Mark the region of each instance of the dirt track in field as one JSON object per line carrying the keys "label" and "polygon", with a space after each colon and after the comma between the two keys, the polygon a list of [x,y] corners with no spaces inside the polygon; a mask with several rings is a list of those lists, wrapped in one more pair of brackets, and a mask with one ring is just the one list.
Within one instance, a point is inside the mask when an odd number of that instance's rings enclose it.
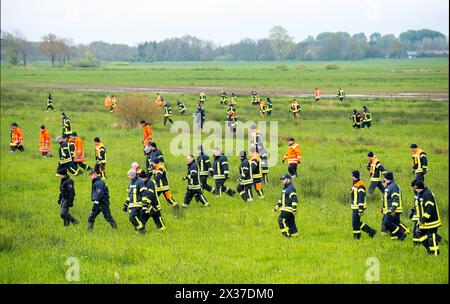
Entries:
{"label": "dirt track in field", "polygon": [[[251,90],[256,90],[261,96],[280,97],[312,97],[313,93],[306,89],[299,88],[277,87],[234,87],[194,86],[152,86],[134,85],[114,84],[110,85],[100,84],[60,83],[42,83],[38,82],[28,83],[24,83],[4,82],[1,86],[29,88],[56,89],[72,91],[110,92],[138,92],[155,94],[158,92],[162,94],[197,94],[200,92],[204,92],[209,95],[220,95],[223,89],[230,95],[232,91],[238,95],[250,95]],[[434,100],[448,100],[448,93],[439,92],[435,93],[423,92],[377,92],[379,93],[357,94],[346,94],[347,97],[362,98],[404,98]],[[337,94],[321,94],[325,98],[335,98]]]}

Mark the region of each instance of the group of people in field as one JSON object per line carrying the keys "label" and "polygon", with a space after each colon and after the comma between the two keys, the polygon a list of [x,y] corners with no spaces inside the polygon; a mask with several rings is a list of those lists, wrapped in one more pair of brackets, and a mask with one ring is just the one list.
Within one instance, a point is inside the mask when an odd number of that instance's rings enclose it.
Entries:
{"label": "group of people in field", "polygon": [[389,234],[391,239],[403,241],[407,236],[412,233],[414,245],[423,245],[429,254],[434,255],[439,255],[439,244],[442,238],[438,233],[438,229],[441,225],[441,218],[437,202],[434,195],[431,191],[425,184],[425,176],[428,171],[428,158],[426,153],[416,144],[410,144],[412,155],[412,166],[411,171],[414,176],[410,186],[413,193],[413,204],[409,213],[409,218],[413,223],[413,227],[412,232],[405,223],[401,221],[401,216],[406,208],[403,201],[403,195],[400,188],[395,179],[393,172],[387,171],[381,162],[371,150],[367,155],[368,159],[367,170],[369,171],[370,183],[368,190],[361,178],[359,170],[355,170],[351,172],[352,184],[350,199],[352,214],[353,235],[355,239],[360,239],[362,231],[366,233],[373,238],[378,231],[369,226],[362,218],[367,207],[366,201],[366,197],[371,196],[377,187],[382,195],[382,206],[380,210],[382,217],[381,232]]}
{"label": "group of people in field", "polygon": [[[186,155],[186,172],[182,178],[187,185],[181,208],[188,208],[193,199],[205,207],[210,206],[205,191],[219,197],[223,194],[233,196],[238,192],[243,202],[253,202],[253,189],[260,199],[264,199],[263,185],[269,183],[268,153],[264,145],[260,131],[253,125],[250,131],[251,139],[248,151],[239,152],[240,165],[237,169],[237,188],[230,187],[228,183],[232,174],[228,164],[228,158],[218,146],[212,150],[212,161],[202,145],[197,147],[197,155]],[[72,123],[68,116],[61,112],[62,128],[61,136],[55,137],[58,144],[58,158],[57,175],[60,179],[60,215],[65,226],[75,225],[79,223],[69,212],[69,208],[73,207],[75,196],[75,182],[69,177],[81,175],[84,170],[88,171],[88,177],[92,181],[91,198],[93,205],[88,221],[88,230],[92,231],[96,217],[101,213],[114,229],[118,227],[111,213],[109,191],[106,181],[106,148],[98,137],[94,137],[95,151],[95,166],[86,165],[83,142],[80,136],[72,130]],[[162,195],[178,216],[181,209],[171,191],[167,161],[154,140],[152,124],[143,120],[139,122],[143,133],[142,149],[145,166],[140,166],[139,162],[132,162],[127,174],[129,181],[127,193],[122,209],[129,214],[129,220],[137,233],[145,234],[147,222],[151,217],[158,230],[166,230],[159,198]],[[354,239],[360,239],[362,232],[366,232],[370,237],[374,237],[377,231],[361,220],[367,207],[366,199],[377,187],[382,193],[382,232],[388,233],[392,239],[404,240],[411,231],[400,219],[403,209],[402,195],[392,173],[387,171],[373,152],[368,152],[368,167],[370,178],[370,185],[367,192],[358,170],[352,170],[352,185],[350,198]],[[413,238],[414,244],[422,244],[430,254],[439,255],[439,243],[442,239],[437,230],[441,224],[438,206],[433,194],[425,185],[424,179],[428,166],[427,154],[412,143],[414,181],[410,184],[414,193],[414,204],[409,217],[414,221]],[[288,148],[281,161],[288,162],[288,173],[283,175],[280,179],[283,185],[279,201],[273,209],[280,212],[278,222],[282,235],[286,237],[299,236],[295,220],[298,209],[298,196],[292,181],[298,177],[297,167],[302,161],[301,146],[291,137],[288,141]],[[24,151],[24,135],[18,124],[14,122],[11,126],[10,146],[11,152]],[[233,93],[229,102],[226,92],[222,92],[220,103],[228,106],[227,115],[232,128],[236,127],[237,96]],[[51,157],[51,134],[43,124],[40,129],[39,151],[43,157]],[[354,110],[351,118],[355,128],[371,127],[371,116],[368,108],[364,106],[361,114]],[[272,111],[270,98],[263,104],[256,91],[252,91],[251,98],[252,104],[259,105],[261,116]],[[199,120],[199,128],[203,128],[205,117],[204,105],[206,101],[206,94],[201,92],[197,105],[197,112],[193,115]],[[158,93],[155,104],[164,108],[164,126],[168,120],[172,124],[170,104]],[[112,113],[117,107],[117,100],[115,96],[109,97],[109,93],[105,99],[105,105]],[[294,98],[291,103],[290,110],[296,118],[300,110],[299,102]],[[186,108],[181,100],[176,100],[181,115],[186,114]],[[47,99],[47,109],[54,109],[50,93]],[[338,99],[346,97],[341,87],[338,91]],[[316,89],[315,98],[318,103],[320,99],[320,90]],[[213,179],[214,185],[207,184],[209,177]]]}
{"label": "group of people in field", "polygon": [[362,110],[363,111],[359,112],[355,109],[353,109],[353,112],[350,118],[352,121],[352,126],[354,130],[355,130],[367,127],[369,129],[371,129],[372,125],[372,116],[367,106],[363,106]]}

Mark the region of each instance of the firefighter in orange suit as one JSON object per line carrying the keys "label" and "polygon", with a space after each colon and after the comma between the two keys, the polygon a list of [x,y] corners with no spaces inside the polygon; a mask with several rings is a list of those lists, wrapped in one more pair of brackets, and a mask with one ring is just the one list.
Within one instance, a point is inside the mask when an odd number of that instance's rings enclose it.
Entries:
{"label": "firefighter in orange suit", "polygon": [[320,93],[321,93],[319,88],[315,88],[315,90],[314,94],[316,103],[317,103],[319,102],[321,97]]}
{"label": "firefighter in orange suit", "polygon": [[17,123],[13,122],[11,125],[10,134],[10,150],[11,152],[15,152],[17,150],[24,152],[23,139],[23,134],[22,130],[19,127]]}
{"label": "firefighter in orange suit", "polygon": [[159,93],[155,94],[157,95],[155,102],[156,105],[161,107],[163,104],[164,99]]}
{"label": "firefighter in orange suit", "polygon": [[39,150],[43,157],[50,157],[51,155],[51,137],[50,132],[46,129],[44,125],[41,125],[40,130],[39,149]]}
{"label": "firefighter in orange suit", "polygon": [[144,147],[149,145],[153,138],[152,139],[153,134],[152,132],[152,128],[150,124],[144,120],[142,120],[141,119],[140,124],[143,129],[143,138],[142,143]]}
{"label": "firefighter in orange suit", "polygon": [[88,165],[84,163],[85,159],[85,155],[84,151],[83,140],[78,136],[76,132],[72,132],[72,139],[74,143],[75,146],[74,163],[85,170],[92,170],[92,168]]}
{"label": "firefighter in orange suit", "polygon": [[297,177],[297,165],[301,163],[301,156],[302,158],[301,148],[299,144],[295,143],[294,138],[292,138],[292,137],[288,139],[288,147],[286,152],[282,159],[283,163],[287,158],[288,162],[288,168],[289,174],[293,177]]}
{"label": "firefighter in orange suit", "polygon": [[104,101],[104,105],[105,107],[110,109],[112,104],[111,98],[109,94],[108,93],[105,97]]}

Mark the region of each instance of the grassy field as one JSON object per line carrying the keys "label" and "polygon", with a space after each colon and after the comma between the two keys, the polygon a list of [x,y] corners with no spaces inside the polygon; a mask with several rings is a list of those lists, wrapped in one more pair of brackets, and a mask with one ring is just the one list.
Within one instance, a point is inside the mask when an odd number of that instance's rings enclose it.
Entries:
{"label": "grassy field", "polygon": [[[338,104],[336,99],[323,99],[320,105],[312,104],[310,100],[302,101],[302,118],[294,123],[287,112],[290,99],[274,97],[274,113],[271,119],[279,122],[278,155],[271,155],[280,159],[285,151],[287,137],[294,136],[303,146],[303,162],[299,169],[300,177],[294,181],[300,200],[297,222],[301,237],[294,239],[283,238],[278,230],[277,214],[272,211],[281,190],[278,177],[287,171],[287,165],[280,162],[270,170],[271,183],[265,187],[266,198],[247,205],[238,197],[216,198],[206,192],[211,208],[204,208],[194,201],[180,218],[175,218],[168,204],[162,199],[163,213],[168,230],[161,234],[149,221],[146,236],[135,235],[126,213],[120,211],[126,196],[127,179],[126,173],[132,161],[144,162],[141,150],[141,129],[117,129],[117,118],[103,108],[103,93],[53,90],[56,112],[45,112],[46,89],[12,87],[13,82],[53,82],[163,84],[294,86],[316,86],[318,78],[323,77],[318,85],[335,89],[335,80],[342,77],[344,87],[354,84],[355,90],[418,91],[448,90],[448,62],[440,59],[338,63],[342,70],[328,71],[324,69],[325,63],[305,63],[312,71],[295,70],[296,63],[287,63],[288,72],[264,73],[265,69],[275,68],[276,63],[253,64],[193,64],[155,64],[161,71],[154,73],[148,66],[112,67],[90,70],[70,70],[35,67],[24,70],[2,67],[1,113],[0,226],[0,283],[66,283],[67,257],[76,257],[80,262],[80,283],[366,283],[367,259],[373,257],[380,261],[380,283],[448,283],[448,101],[381,99],[347,99],[344,104]],[[429,257],[423,247],[414,247],[410,235],[403,243],[391,241],[386,235],[378,234],[372,240],[365,234],[360,241],[353,241],[348,194],[351,186],[350,171],[358,168],[362,173],[363,179],[368,185],[367,152],[373,150],[388,170],[393,171],[402,190],[406,210],[414,203],[409,184],[413,177],[410,172],[411,156],[409,145],[414,141],[429,154],[430,169],[425,181],[437,198],[443,220],[441,256]],[[73,128],[84,139],[89,165],[94,163],[93,137],[99,136],[108,148],[107,181],[111,196],[111,209],[120,229],[113,231],[100,215],[93,233],[86,232],[87,219],[92,205],[90,201],[90,182],[86,175],[74,178],[77,196],[71,213],[82,223],[75,227],[63,228],[57,203],[59,179],[54,175],[58,158],[42,159],[38,152],[39,126],[44,123],[55,137],[60,131],[60,110],[65,111],[72,120]],[[185,168],[185,157],[171,155],[169,148],[173,135],[160,119],[154,126],[155,141],[165,154],[173,196],[181,204],[186,184],[181,181]],[[197,96],[164,94],[174,109],[174,120],[190,120]],[[373,129],[353,131],[348,118],[353,108],[361,109],[363,105],[368,106],[373,115]],[[25,133],[26,153],[9,153],[9,123],[17,121]],[[366,221],[379,231],[381,220],[379,191],[368,202]],[[238,115],[242,121],[258,119],[256,108],[250,106],[249,96],[240,96]],[[209,98],[206,104],[207,120],[225,120],[225,109],[218,106],[218,100]],[[237,156],[230,155],[231,178],[230,185],[235,187],[239,161]],[[177,115],[174,100],[181,97],[185,101],[189,113],[185,118]],[[412,228],[412,223],[404,213],[402,220]],[[422,73],[404,71],[427,69]],[[53,142],[53,155],[58,152]],[[202,66],[206,70],[194,70]]]}
{"label": "grassy field", "polygon": [[367,60],[352,62],[336,62],[338,70],[330,70],[326,68],[331,62],[228,62],[224,63],[218,62],[146,63],[148,64],[136,63],[124,66],[107,63],[98,68],[50,68],[48,63],[31,65],[25,68],[21,67],[13,68],[3,65],[1,69],[1,79],[2,85],[24,83],[37,85],[49,83],[58,84],[92,84],[113,85],[124,84],[129,85],[162,86],[169,85],[186,86],[251,87],[266,88],[279,87],[296,88],[305,93],[312,93],[315,87],[320,86],[323,94],[335,94],[339,85],[352,94],[405,92],[448,93],[448,58],[423,58],[414,60],[404,59]]}

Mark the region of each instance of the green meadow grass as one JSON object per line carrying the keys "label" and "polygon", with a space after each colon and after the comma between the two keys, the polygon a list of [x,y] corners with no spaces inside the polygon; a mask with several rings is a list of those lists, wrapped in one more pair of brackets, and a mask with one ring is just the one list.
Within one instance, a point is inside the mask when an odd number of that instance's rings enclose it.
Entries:
{"label": "green meadow grass", "polygon": [[[293,239],[282,238],[277,223],[278,213],[271,211],[279,197],[281,186],[278,177],[287,171],[287,165],[280,162],[270,170],[270,184],[264,187],[266,198],[246,205],[239,197],[215,197],[206,192],[211,208],[204,208],[194,201],[181,217],[176,218],[167,202],[161,197],[162,213],[168,229],[165,233],[158,232],[150,219],[145,237],[135,234],[126,214],[121,210],[128,182],[126,172],[133,161],[144,163],[141,147],[141,129],[117,129],[117,118],[103,108],[103,93],[53,90],[55,112],[45,112],[46,90],[17,88],[2,84],[1,96],[0,283],[66,283],[67,257],[76,257],[80,262],[80,283],[361,283],[366,284],[367,258],[376,257],[380,263],[380,283],[448,283],[448,101],[381,99],[348,99],[342,105],[335,99],[323,99],[319,105],[302,100],[302,118],[294,122],[288,112],[289,98],[274,98],[274,113],[265,121],[277,120],[279,125],[278,154],[270,156],[280,160],[285,151],[287,137],[294,136],[303,147],[303,162],[299,169],[300,177],[294,181],[300,201],[297,219],[300,237]],[[410,172],[411,156],[409,145],[413,142],[419,144],[428,154],[430,164],[426,182],[437,198],[443,222],[439,232],[443,237],[440,257],[429,257],[422,246],[414,247],[410,235],[403,244],[379,233],[373,240],[364,234],[360,241],[353,240],[348,196],[351,185],[350,171],[359,168],[365,183],[369,183],[366,167],[368,150],[373,150],[388,170],[392,170],[402,190],[406,211],[413,204],[413,197],[409,184],[413,177]],[[71,118],[74,130],[84,139],[88,164],[94,164],[94,137],[99,136],[108,149],[107,182],[110,190],[112,213],[119,227],[114,232],[100,214],[97,219],[93,233],[86,233],[87,220],[92,204],[90,200],[90,182],[86,175],[75,177],[76,197],[71,213],[81,222],[77,227],[63,227],[58,205],[59,181],[55,174],[58,158],[42,159],[38,152],[39,125],[46,124],[54,138],[61,131],[60,113],[62,109]],[[172,156],[169,147],[173,135],[160,119],[154,124],[154,138],[165,155],[173,197],[181,204],[186,186],[181,179],[185,171],[185,156]],[[175,120],[191,120],[197,96],[164,94],[172,105]],[[353,108],[360,109],[364,105],[368,106],[373,115],[373,129],[353,131],[349,117]],[[24,130],[26,152],[13,154],[9,152],[9,124],[15,120]],[[379,231],[381,222],[380,193],[376,192],[368,201],[365,221]],[[258,120],[256,107],[251,106],[249,96],[239,96],[238,116],[241,121]],[[38,69],[39,80],[82,81],[73,75],[79,71],[64,71],[65,79],[53,78],[64,70]],[[218,98],[210,98],[206,102],[207,120],[223,120],[227,111],[218,105]],[[226,183],[235,188],[239,162],[238,157],[229,155],[231,179]],[[2,81],[30,81],[17,68],[14,75],[4,75],[2,66]],[[188,116],[182,117],[177,113],[175,98],[183,98],[188,109]],[[133,73],[118,66],[118,71],[111,81]],[[103,70],[83,71],[79,74],[94,79]],[[413,225],[404,212],[402,219],[409,227]],[[445,78],[442,74],[439,78],[442,89]],[[53,154],[57,155],[57,145],[53,142]]]}
{"label": "green meadow grass", "polygon": [[[385,59],[354,61],[336,61],[338,70],[326,70],[327,62],[300,62],[296,61],[276,62],[175,62],[149,63],[132,63],[127,66],[119,66],[112,63],[104,63],[100,68],[51,68],[48,63],[35,63],[26,67],[11,67],[7,65],[1,65],[1,84],[16,83],[67,83],[113,85],[134,85],[157,86],[169,85],[186,86],[251,87],[265,88],[278,87],[298,88],[305,92],[312,93],[315,87],[320,86],[323,94],[335,94],[338,87],[342,86],[349,94],[404,92],[446,93],[448,89],[448,58],[420,58],[415,60],[403,59]],[[285,66],[282,70],[278,66]]]}

